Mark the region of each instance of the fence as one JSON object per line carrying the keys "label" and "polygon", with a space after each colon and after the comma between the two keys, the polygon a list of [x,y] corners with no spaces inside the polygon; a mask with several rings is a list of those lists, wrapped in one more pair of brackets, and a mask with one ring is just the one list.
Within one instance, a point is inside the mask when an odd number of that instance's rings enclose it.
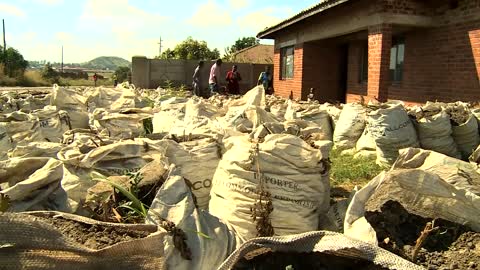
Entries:
{"label": "fence", "polygon": [[[176,86],[185,85],[190,87],[192,83],[192,76],[199,61],[193,60],[172,60],[148,59],[145,57],[132,57],[132,82],[136,87],[152,89],[165,85],[169,82]],[[242,78],[240,82],[240,91],[243,93],[255,86],[257,82],[259,74],[264,71],[266,66],[270,66],[272,71],[274,66],[265,64],[231,63],[226,62],[221,67],[221,76],[220,84],[225,85],[226,83],[225,78],[226,74],[232,67],[232,65],[237,65]],[[206,61],[201,74],[203,82],[203,87],[207,87],[210,69],[214,62]]]}

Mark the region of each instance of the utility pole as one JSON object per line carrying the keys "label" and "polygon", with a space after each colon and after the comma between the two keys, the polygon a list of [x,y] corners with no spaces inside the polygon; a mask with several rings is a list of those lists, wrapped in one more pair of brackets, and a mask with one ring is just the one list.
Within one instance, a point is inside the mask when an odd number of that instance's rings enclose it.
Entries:
{"label": "utility pole", "polygon": [[4,62],[5,66],[4,73],[7,74],[7,69],[8,69],[7,65],[7,61],[6,44],[6,40],[5,27],[5,23],[4,19],[2,19],[3,29],[3,53],[5,64]]}
{"label": "utility pole", "polygon": [[64,65],[64,55],[63,46],[62,44],[61,55],[61,70],[62,74],[64,71],[64,67],[63,69]]}
{"label": "utility pole", "polygon": [[160,37],[158,45],[159,45],[159,58],[161,56],[162,50],[162,38]]}

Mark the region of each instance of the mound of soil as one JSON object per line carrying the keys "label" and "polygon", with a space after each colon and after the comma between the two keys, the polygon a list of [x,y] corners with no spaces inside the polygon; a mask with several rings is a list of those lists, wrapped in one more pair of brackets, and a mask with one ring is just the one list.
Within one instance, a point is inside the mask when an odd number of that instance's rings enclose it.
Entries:
{"label": "mound of soil", "polygon": [[151,232],[131,230],[125,228],[108,226],[93,225],[69,220],[59,217],[53,218],[38,218],[42,221],[51,225],[62,233],[65,237],[86,247],[97,250],[122,242],[147,237]]}
{"label": "mound of soil", "polygon": [[371,262],[359,259],[354,259],[346,257],[341,257],[329,254],[316,252],[314,253],[277,252],[270,252],[258,256],[251,260],[243,259],[236,264],[233,269],[236,270],[249,270],[253,269],[258,270],[301,270],[305,269],[326,270],[380,270],[387,269],[376,265]]}
{"label": "mound of soil", "polygon": [[[472,232],[469,227],[465,226],[441,219],[437,219],[432,223],[436,229],[429,234],[418,252],[415,263],[427,267],[427,269],[479,269],[480,265],[480,233]],[[380,246],[390,251],[411,261],[417,240],[424,230],[428,222],[433,220],[409,213],[399,202],[389,201],[380,208],[380,212],[366,212],[365,216],[368,221],[375,229]]]}

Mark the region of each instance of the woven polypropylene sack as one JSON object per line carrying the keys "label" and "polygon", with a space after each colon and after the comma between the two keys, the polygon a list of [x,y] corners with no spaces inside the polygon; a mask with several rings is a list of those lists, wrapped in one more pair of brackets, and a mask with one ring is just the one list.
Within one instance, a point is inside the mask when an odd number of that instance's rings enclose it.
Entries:
{"label": "woven polypropylene sack", "polygon": [[56,106],[57,109],[67,111],[70,118],[72,128],[88,128],[88,112],[86,104],[86,98],[79,93],[73,90],[59,87],[58,85],[54,85],[51,98],[50,105]]}
{"label": "woven polypropylene sack", "polygon": [[453,157],[457,158],[461,158],[460,152],[459,152],[456,144],[452,136],[452,128],[449,117],[445,111],[442,111],[432,116],[426,117],[421,118],[420,120],[414,121],[415,126],[417,130],[420,143],[423,149],[431,150]]}
{"label": "woven polypropylene sack", "polygon": [[377,265],[388,269],[403,270],[407,269],[412,270],[420,270],[425,268],[416,265],[400,257],[378,247],[345,236],[341,234],[325,231],[318,231],[295,235],[265,238],[259,238],[253,239],[245,243],[225,260],[218,270],[228,270],[233,268],[239,260],[246,256],[253,257],[269,252],[294,252],[303,253],[320,252],[343,257],[362,259],[372,262]]}
{"label": "woven polypropylene sack", "polygon": [[478,147],[480,142],[480,138],[477,119],[471,114],[466,122],[458,126],[454,125],[452,127],[453,132],[452,135],[462,155],[463,159],[467,160],[474,150]]}
{"label": "woven polypropylene sack", "polygon": [[335,128],[333,135],[334,147],[339,150],[346,150],[355,148],[356,143],[361,136],[364,129],[365,128],[366,112],[365,108],[360,104],[346,104],[343,109],[337,122]]}
{"label": "woven polypropylene sack", "polygon": [[252,142],[246,136],[232,137],[226,144],[227,151],[220,162],[214,176],[209,207],[210,213],[229,223],[235,229],[238,236],[244,241],[256,237],[257,231],[255,224],[252,220],[252,214],[251,210],[259,196],[257,188],[263,183],[265,191],[270,192],[273,209],[269,216],[275,235],[285,235],[317,230],[319,214],[328,211],[330,196],[329,173],[326,161],[328,157],[322,155],[323,151],[313,148],[301,139],[295,136],[287,134],[275,134],[266,136],[264,141],[260,143]]}
{"label": "woven polypropylene sack", "polygon": [[[0,217],[0,245],[1,249],[0,256],[1,268],[11,270],[22,269],[72,269],[81,270],[98,269],[111,270],[118,269],[147,270],[166,269],[163,244],[168,237],[165,232],[156,233],[141,239],[123,242],[98,250],[93,250],[74,242],[62,235],[60,231],[48,224],[29,214],[14,214],[2,213]],[[77,216],[54,212],[35,212],[31,214],[46,218],[52,218],[56,216],[75,221],[92,225],[116,226],[126,228],[151,232],[156,231],[156,226],[138,225],[129,225],[105,223]]]}
{"label": "woven polypropylene sack", "polygon": [[398,151],[401,149],[411,147],[418,147],[419,145],[417,134],[412,122],[402,104],[385,104],[386,108],[381,108],[377,110],[373,111],[368,114],[368,127],[367,127],[375,139],[377,147],[377,163],[381,165],[390,165],[394,163],[398,156]]}

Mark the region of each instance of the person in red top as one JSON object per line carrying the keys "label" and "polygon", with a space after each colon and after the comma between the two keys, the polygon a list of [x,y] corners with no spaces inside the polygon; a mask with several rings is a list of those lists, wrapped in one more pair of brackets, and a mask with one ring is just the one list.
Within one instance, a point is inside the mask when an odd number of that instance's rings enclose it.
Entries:
{"label": "person in red top", "polygon": [[242,79],[239,72],[237,70],[238,68],[235,64],[232,68],[232,70],[227,73],[226,80],[228,82],[227,87],[227,92],[230,94],[234,95],[238,95],[240,94],[239,83]]}
{"label": "person in red top", "polygon": [[93,77],[95,88],[97,86],[97,82],[98,78],[97,73],[94,73]]}

